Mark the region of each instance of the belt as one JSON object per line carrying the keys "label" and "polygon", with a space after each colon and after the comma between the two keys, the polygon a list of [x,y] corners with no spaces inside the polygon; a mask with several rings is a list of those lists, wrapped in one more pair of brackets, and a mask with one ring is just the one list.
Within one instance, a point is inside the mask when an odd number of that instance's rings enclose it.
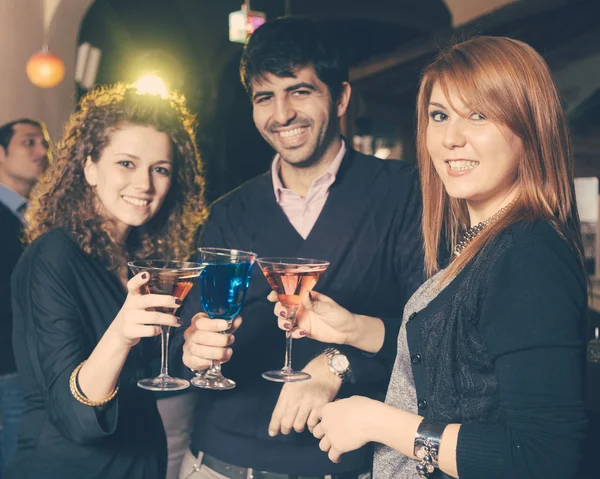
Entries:
{"label": "belt", "polygon": [[293,475],[261,471],[251,468],[247,468],[233,465],[222,461],[205,453],[202,459],[202,464],[215,472],[232,479],[370,479],[370,473],[364,473],[360,474],[354,473],[347,473],[324,475],[313,475],[309,476]]}

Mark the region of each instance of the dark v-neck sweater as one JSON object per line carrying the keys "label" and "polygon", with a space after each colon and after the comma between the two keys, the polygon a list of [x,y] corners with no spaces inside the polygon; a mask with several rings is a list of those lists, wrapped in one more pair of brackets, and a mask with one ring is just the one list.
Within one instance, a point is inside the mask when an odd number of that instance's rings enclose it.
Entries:
{"label": "dark v-neck sweater", "polygon": [[[384,161],[349,150],[344,158],[323,210],[306,240],[299,235],[276,202],[270,171],[249,181],[214,204],[200,240],[202,246],[235,248],[253,251],[260,256],[293,256],[328,260],[332,263],[315,288],[355,313],[383,317],[400,317],[406,300],[422,282],[423,263],[419,221],[421,209],[417,177],[414,165],[401,161]],[[237,382],[237,388],[226,392],[202,392],[204,401],[198,411],[192,442],[192,452],[202,451],[232,464],[268,471],[302,475],[328,474],[370,467],[371,449],[365,448],[345,455],[340,464],[333,464],[318,447],[318,441],[309,433],[282,435],[272,438],[268,434],[268,425],[282,385],[264,380],[260,374],[266,370],[280,368],[284,360],[285,336],[277,327],[272,304],[265,299],[271,290],[259,269],[255,267],[242,316],[245,322],[236,334],[233,357],[223,368],[224,374]],[[385,390],[392,362],[370,357],[354,349],[340,347],[350,358],[354,375],[353,383],[342,386],[339,397],[360,394],[372,397]],[[293,341],[293,366],[300,370],[328,346],[308,339]],[[181,311],[181,316],[185,323],[201,309],[197,285],[189,295]],[[393,327],[399,330],[399,319]],[[172,343],[176,349],[177,336]]]}

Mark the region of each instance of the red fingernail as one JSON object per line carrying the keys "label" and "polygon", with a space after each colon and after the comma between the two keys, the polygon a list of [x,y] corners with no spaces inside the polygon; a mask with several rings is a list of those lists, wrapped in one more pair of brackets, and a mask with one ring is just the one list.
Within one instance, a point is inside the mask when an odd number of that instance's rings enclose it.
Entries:
{"label": "red fingernail", "polygon": [[285,318],[286,316],[286,312],[282,310],[279,314],[280,316]]}
{"label": "red fingernail", "polygon": [[148,274],[146,273],[142,273],[142,279],[146,279],[148,278]]}
{"label": "red fingernail", "polygon": [[308,334],[309,333],[305,330],[301,330],[300,332],[299,330],[299,335],[304,336]]}
{"label": "red fingernail", "polygon": [[284,323],[284,325],[283,325],[285,329],[289,329],[288,330],[292,328],[292,324],[290,323]]}
{"label": "red fingernail", "polygon": [[182,304],[182,300],[178,298],[175,299],[175,304],[180,305]]}

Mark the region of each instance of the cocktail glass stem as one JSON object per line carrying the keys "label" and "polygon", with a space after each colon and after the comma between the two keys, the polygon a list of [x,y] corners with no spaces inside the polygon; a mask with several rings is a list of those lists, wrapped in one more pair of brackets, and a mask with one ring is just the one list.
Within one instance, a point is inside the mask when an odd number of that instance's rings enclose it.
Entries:
{"label": "cocktail glass stem", "polygon": [[220,361],[216,360],[213,360],[213,363],[211,367],[206,373],[208,375],[212,377],[217,376],[222,376],[221,365]]}
{"label": "cocktail glass stem", "polygon": [[[208,369],[204,374],[210,377],[217,377],[222,378],[221,363],[219,360],[214,360],[213,359],[211,368]],[[225,334],[229,332],[231,328],[232,324],[232,322],[228,322],[228,329],[224,331],[221,331],[222,334]]]}
{"label": "cocktail glass stem", "polygon": [[296,318],[297,308],[291,308],[287,308],[288,314],[287,320],[293,325],[289,331],[286,331],[286,340],[285,361],[283,369],[285,371],[292,371],[291,363],[292,357],[292,333],[296,326]]}
{"label": "cocktail glass stem", "polygon": [[170,326],[161,326],[161,364],[159,378],[164,379],[169,378],[168,369],[168,353],[170,333]]}
{"label": "cocktail glass stem", "polygon": [[[195,377],[191,380],[191,384],[197,387],[216,390],[227,390],[235,387],[235,382],[223,376],[221,369],[221,362],[218,360],[213,360],[212,365],[209,369],[203,372],[195,372]],[[230,331],[232,325],[232,321],[228,321],[229,326],[227,330],[221,332],[223,335]]]}

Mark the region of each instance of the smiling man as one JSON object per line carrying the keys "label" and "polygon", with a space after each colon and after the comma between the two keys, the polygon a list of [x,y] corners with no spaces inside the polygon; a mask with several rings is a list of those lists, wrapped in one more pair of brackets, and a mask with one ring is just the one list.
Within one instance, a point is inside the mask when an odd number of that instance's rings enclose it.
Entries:
{"label": "smiling man", "polygon": [[23,402],[17,377],[12,345],[12,316],[10,282],[11,274],[22,252],[22,245],[20,239],[24,220],[23,215],[29,194],[39,177],[48,166],[48,136],[44,126],[35,120],[22,119],[0,126],[0,478],[16,447],[18,428]]}
{"label": "smiling man", "polygon": [[[250,38],[241,60],[241,77],[252,102],[254,124],[276,153],[270,170],[216,201],[200,237],[200,245],[250,250],[261,256],[305,257],[331,261],[331,265],[316,287],[351,310],[380,317],[400,317],[406,299],[421,283],[423,273],[419,190],[414,166],[402,161],[385,161],[355,152],[341,135],[340,120],[345,113],[351,96],[348,71],[328,28],[308,19],[288,17],[263,24]],[[350,347],[325,345],[310,339],[294,342],[294,366],[311,374],[312,380],[282,385],[265,381],[260,374],[283,364],[284,336],[278,331],[272,304],[266,300],[271,289],[259,269],[255,267],[242,314],[243,323],[234,335],[216,332],[218,322],[196,321],[194,317],[201,309],[197,285],[182,308],[180,317],[188,326],[183,347],[183,362],[189,369],[204,370],[215,360],[224,361],[224,373],[238,384],[232,391],[204,392],[196,416],[190,451],[185,458],[179,478],[196,479],[214,477],[269,479],[315,478],[362,479],[370,476],[372,453],[368,447],[345,456],[340,464],[332,464],[309,432],[318,422],[319,409],[331,400],[359,393],[372,397],[383,392],[392,365],[377,356],[369,357]]]}

